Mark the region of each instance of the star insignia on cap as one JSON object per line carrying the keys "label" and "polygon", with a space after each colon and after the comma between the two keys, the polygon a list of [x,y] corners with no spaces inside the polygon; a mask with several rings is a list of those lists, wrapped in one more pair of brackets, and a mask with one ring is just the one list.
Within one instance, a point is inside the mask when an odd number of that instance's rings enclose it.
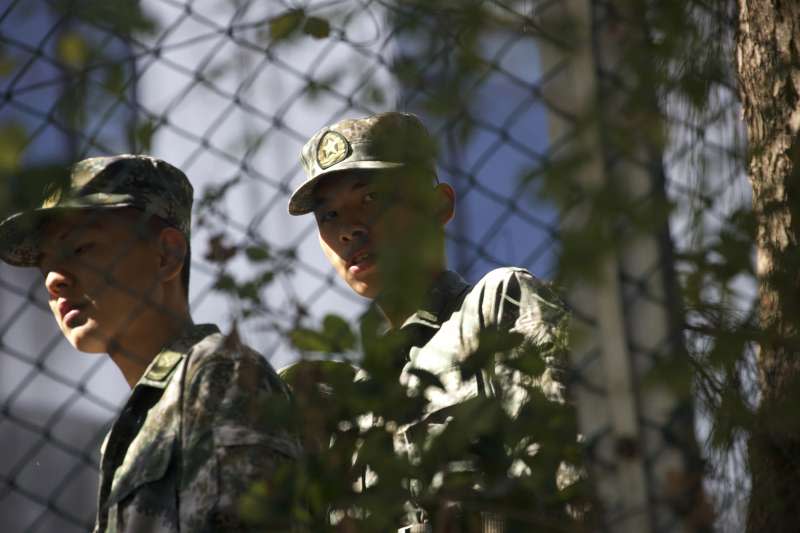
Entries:
{"label": "star insignia on cap", "polygon": [[327,131],[320,139],[317,145],[317,162],[322,169],[326,169],[345,159],[349,153],[349,144],[343,135],[333,131]]}

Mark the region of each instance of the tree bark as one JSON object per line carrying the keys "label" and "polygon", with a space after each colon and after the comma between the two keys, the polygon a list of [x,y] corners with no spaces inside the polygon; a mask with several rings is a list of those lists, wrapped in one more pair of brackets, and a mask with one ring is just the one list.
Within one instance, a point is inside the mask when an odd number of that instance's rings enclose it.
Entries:
{"label": "tree bark", "polygon": [[800,496],[800,350],[800,251],[797,246],[800,233],[800,92],[800,3],[796,0],[739,0],[739,32],[737,46],[737,60],[741,98],[750,147],[749,174],[753,192],[753,206],[757,224],[757,258],[756,269],[759,280],[759,316],[763,336],[759,341],[758,365],[761,397],[749,444],[749,458],[752,477],[752,490],[748,508],[747,527],[748,532],[772,532],[797,531]]}

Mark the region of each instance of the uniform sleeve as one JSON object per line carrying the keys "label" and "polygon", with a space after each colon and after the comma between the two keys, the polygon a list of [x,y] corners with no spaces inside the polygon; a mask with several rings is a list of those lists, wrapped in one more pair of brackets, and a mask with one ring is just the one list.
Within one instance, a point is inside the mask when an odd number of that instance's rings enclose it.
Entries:
{"label": "uniform sleeve", "polygon": [[[234,532],[247,531],[239,516],[239,505],[241,498],[255,482],[264,482],[268,486],[281,464],[298,456],[298,444],[287,433],[274,426],[265,415],[269,406],[287,399],[282,382],[265,362],[255,356],[240,358],[218,358],[205,361],[187,377],[183,419],[181,472],[179,489],[181,530],[203,532]],[[276,524],[275,530],[286,530],[286,524]]]}
{"label": "uniform sleeve", "polygon": [[509,400],[506,404],[513,413],[524,400],[528,387],[539,387],[550,400],[563,402],[565,398],[564,375],[566,348],[566,334],[569,315],[564,304],[551,287],[536,278],[527,270],[515,268],[505,268],[493,271],[484,278],[482,311],[483,329],[522,334],[522,343],[509,355],[527,353],[540,358],[544,365],[544,370],[540,376],[530,376],[501,364],[494,365],[494,375],[485,376],[495,394],[502,394]]}

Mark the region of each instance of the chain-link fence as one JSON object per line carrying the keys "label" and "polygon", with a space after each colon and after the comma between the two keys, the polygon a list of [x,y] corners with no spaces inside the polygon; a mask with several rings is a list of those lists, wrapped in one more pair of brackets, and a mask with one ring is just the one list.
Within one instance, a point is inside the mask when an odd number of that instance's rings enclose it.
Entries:
{"label": "chain-link fence", "polygon": [[[334,313],[355,324],[367,304],[341,283],[321,252],[314,217],[288,217],[288,195],[305,179],[297,156],[303,143],[318,129],[339,119],[398,109],[418,113],[439,142],[439,178],[455,187],[458,197],[457,216],[447,227],[448,264],[472,283],[496,266],[520,265],[544,280],[558,279],[573,314],[568,385],[574,401],[591,495],[591,530],[646,532],[700,529],[713,521],[721,531],[740,529],[747,488],[741,437],[734,422],[721,428],[716,413],[730,379],[750,392],[752,357],[740,346],[723,357],[713,348],[723,322],[752,314],[753,280],[744,269],[718,275],[709,265],[727,257],[720,245],[749,205],[749,191],[741,166],[737,98],[727,60],[733,48],[731,13],[698,1],[666,6],[594,1],[401,2],[360,0],[291,2],[155,0],[110,3],[6,0],[0,7],[0,167],[4,180],[3,211],[29,203],[31,186],[86,156],[148,152],[181,168],[195,185],[190,302],[196,322],[217,322],[225,332],[234,327],[278,369],[304,356],[291,341],[291,332]],[[0,440],[0,512],[4,531],[82,531],[93,525],[99,442],[130,391],[116,367],[106,357],[74,353],[53,321],[39,274],[3,265],[0,280]]]}

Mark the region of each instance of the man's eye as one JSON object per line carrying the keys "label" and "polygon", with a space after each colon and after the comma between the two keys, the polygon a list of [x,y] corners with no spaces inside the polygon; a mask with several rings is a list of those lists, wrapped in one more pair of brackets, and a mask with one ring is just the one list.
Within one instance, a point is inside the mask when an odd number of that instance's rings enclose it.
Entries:
{"label": "man's eye", "polygon": [[377,193],[373,191],[364,195],[363,199],[363,203],[370,203],[376,200],[377,198]]}
{"label": "man's eye", "polygon": [[73,249],[73,255],[78,256],[82,255],[89,251],[93,247],[93,243],[84,243],[77,246]]}
{"label": "man's eye", "polygon": [[327,222],[336,218],[338,212],[334,211],[326,211],[317,216],[320,222]]}

